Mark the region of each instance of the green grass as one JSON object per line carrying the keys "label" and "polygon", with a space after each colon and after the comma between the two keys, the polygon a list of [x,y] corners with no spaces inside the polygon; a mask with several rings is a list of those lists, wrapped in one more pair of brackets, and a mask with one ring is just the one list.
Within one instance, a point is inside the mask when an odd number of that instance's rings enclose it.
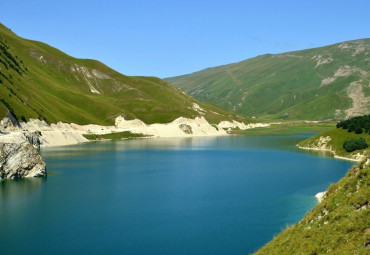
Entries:
{"label": "green grass", "polygon": [[364,138],[367,143],[370,144],[370,135],[364,133],[360,134],[356,134],[353,132],[348,132],[347,130],[339,128],[335,128],[328,131],[321,133],[303,141],[299,143],[299,146],[306,147],[313,147],[317,146],[319,141],[320,137],[327,137],[328,135],[331,139],[327,145],[331,147],[334,151],[336,155],[344,157],[350,157],[358,153],[365,155],[370,155],[370,148],[359,150],[352,152],[346,152],[343,146],[344,142],[354,139]]}
{"label": "green grass", "polygon": [[[161,79],[154,77],[127,76],[119,73],[100,62],[95,60],[73,58],[57,49],[40,42],[24,39],[19,37],[4,26],[0,24],[0,117],[4,117],[8,111],[13,112],[20,120],[23,115],[26,120],[32,118],[43,119],[50,123],[54,123],[58,121],[81,124],[88,124],[113,125],[116,117],[121,115],[128,119],[140,119],[147,124],[156,123],[168,123],[179,117],[193,118],[200,115],[192,107],[195,102],[205,109],[205,118],[212,123],[218,123],[222,120],[236,120],[250,122],[247,118],[223,110],[215,106],[200,102],[184,93],[179,89]],[[92,93],[89,86],[93,86],[100,94]]]}
{"label": "green grass", "polygon": [[344,255],[351,254],[356,255],[369,254],[370,250],[370,245],[365,246],[370,240],[370,209],[369,205],[370,191],[370,165],[366,166],[362,163],[352,168],[338,183],[330,185],[325,199],[306,215],[301,221],[286,229],[256,253],[256,255],[270,254],[333,254]]}
{"label": "green grass", "polygon": [[[360,71],[355,71],[348,75],[336,78],[336,80],[326,86],[320,86],[322,80],[329,77],[333,77],[340,67],[347,66],[358,68],[369,73],[370,63],[367,59],[366,54],[370,54],[370,39],[345,42],[349,47],[345,49],[341,49],[338,44],[317,48],[274,55],[270,54],[263,55],[237,63],[210,68],[186,75],[164,79],[181,88],[199,100],[215,104],[225,109],[247,116],[255,116],[259,118],[276,119],[324,120],[331,119],[341,119],[345,117],[345,110],[351,107],[353,101],[348,96],[347,89],[351,82],[362,80],[362,88],[365,95],[369,96],[368,84],[370,80],[369,76],[361,74]],[[321,56],[327,59],[331,58],[332,62],[317,66],[317,56]],[[362,47],[366,49],[360,54],[355,54],[357,47]]]}
{"label": "green grass", "polygon": [[122,132],[118,132],[106,134],[100,134],[102,135],[94,134],[85,134],[83,135],[86,139],[91,140],[113,140],[128,139],[141,138],[145,137],[149,137],[148,135],[133,133],[129,131],[126,131]]}
{"label": "green grass", "polygon": [[326,131],[331,129],[335,127],[335,123],[330,122],[318,123],[312,123],[296,122],[292,123],[287,122],[279,124],[273,124],[268,127],[248,129],[246,130],[235,130],[231,132],[232,134],[247,135],[288,135],[293,134],[312,133],[316,133]]}

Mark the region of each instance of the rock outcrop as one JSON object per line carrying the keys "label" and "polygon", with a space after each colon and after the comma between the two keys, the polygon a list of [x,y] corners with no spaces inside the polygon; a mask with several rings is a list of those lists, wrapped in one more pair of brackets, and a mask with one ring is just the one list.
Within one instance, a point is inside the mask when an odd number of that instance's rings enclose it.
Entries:
{"label": "rock outcrop", "polygon": [[37,131],[35,132],[29,132],[25,134],[26,137],[29,143],[33,145],[36,149],[40,149],[40,145],[41,143],[39,137],[40,135],[41,137],[41,132],[37,132]]}
{"label": "rock outcrop", "polygon": [[326,194],[326,191],[322,192],[320,192],[315,195],[315,196],[319,203],[321,203],[323,200]]}
{"label": "rock outcrop", "polygon": [[40,155],[38,151],[32,144],[28,143],[0,143],[0,180],[5,179],[13,179],[25,177],[36,177],[47,176],[46,167],[45,163]]}
{"label": "rock outcrop", "polygon": [[193,133],[192,130],[191,126],[186,124],[180,124],[179,127],[185,134],[191,134]]}

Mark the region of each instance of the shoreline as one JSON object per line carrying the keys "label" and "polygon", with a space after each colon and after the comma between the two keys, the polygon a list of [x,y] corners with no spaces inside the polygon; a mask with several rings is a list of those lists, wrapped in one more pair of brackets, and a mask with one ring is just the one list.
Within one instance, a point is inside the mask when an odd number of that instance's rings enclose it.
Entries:
{"label": "shoreline", "polygon": [[[297,144],[296,146],[300,149],[305,150],[318,151],[327,152],[331,152],[329,153],[333,154],[334,158],[338,159],[343,160],[354,162],[361,162],[362,159],[356,159],[344,157],[336,155],[334,151],[330,149],[318,148],[308,147],[300,146]],[[316,193],[314,197],[317,199],[319,205],[322,201],[323,201],[327,192],[327,190],[324,191]]]}
{"label": "shoreline", "polygon": [[[331,152],[329,153],[333,154],[334,158],[358,163],[366,159],[366,156],[364,155],[360,155],[359,158],[356,159],[347,157],[339,156],[331,149],[320,148],[308,147],[300,146],[297,144],[296,146],[300,149],[305,150],[318,151],[327,152]],[[326,191],[318,192],[319,193],[315,194],[315,198],[317,199],[319,205],[325,198],[325,196],[327,192],[327,189]]]}
{"label": "shoreline", "polygon": [[300,146],[297,144],[296,146],[300,149],[305,150],[320,151],[325,152],[329,152],[334,155],[333,156],[334,158],[344,160],[355,162],[360,162],[366,157],[365,155],[357,154],[358,156],[358,158],[351,158],[337,155],[334,150],[321,148],[308,147]]}

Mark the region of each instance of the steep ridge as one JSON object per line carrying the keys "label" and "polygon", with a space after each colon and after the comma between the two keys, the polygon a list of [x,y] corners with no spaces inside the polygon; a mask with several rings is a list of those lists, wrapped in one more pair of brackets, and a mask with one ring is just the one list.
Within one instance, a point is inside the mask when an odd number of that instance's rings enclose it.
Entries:
{"label": "steep ridge", "polygon": [[340,119],[370,113],[370,39],[349,41],[323,47],[279,54],[266,54],[237,63],[206,69],[191,74],[164,79],[202,101],[212,103],[224,108],[246,116],[254,116],[275,119],[302,119],[313,120]]}
{"label": "steep ridge", "polygon": [[139,119],[147,124],[158,123],[168,123],[180,117],[193,119],[202,116],[210,123],[218,123],[223,120],[249,121],[245,118],[225,111],[215,106],[199,102],[172,85],[156,77],[132,77],[121,74],[95,60],[83,59],[77,59],[43,43],[20,38],[6,27],[0,24],[0,118],[7,116],[9,112],[21,122],[35,119],[44,120],[48,123],[64,122],[82,124],[113,125],[117,117],[121,116],[128,120]]}

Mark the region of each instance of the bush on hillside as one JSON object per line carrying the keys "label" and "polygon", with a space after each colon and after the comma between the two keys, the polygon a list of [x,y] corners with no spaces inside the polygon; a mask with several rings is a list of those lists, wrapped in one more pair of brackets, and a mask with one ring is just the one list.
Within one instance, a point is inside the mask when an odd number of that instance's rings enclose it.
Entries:
{"label": "bush on hillside", "polygon": [[364,133],[363,132],[363,131],[361,127],[356,127],[355,129],[355,133],[358,134]]}
{"label": "bush on hillside", "polygon": [[354,139],[344,142],[343,147],[344,148],[346,152],[351,152],[357,150],[364,149],[368,147],[368,145],[364,139],[362,138],[358,139]]}

